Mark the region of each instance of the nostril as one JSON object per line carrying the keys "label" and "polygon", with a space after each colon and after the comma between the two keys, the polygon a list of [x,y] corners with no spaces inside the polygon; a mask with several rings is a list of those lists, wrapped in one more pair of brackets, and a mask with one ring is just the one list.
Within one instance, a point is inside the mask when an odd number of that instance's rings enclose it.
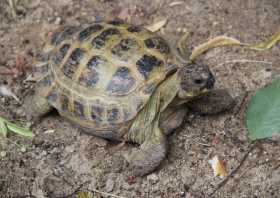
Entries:
{"label": "nostril", "polygon": [[196,84],[202,84],[203,82],[203,80],[201,79],[195,79],[194,82]]}

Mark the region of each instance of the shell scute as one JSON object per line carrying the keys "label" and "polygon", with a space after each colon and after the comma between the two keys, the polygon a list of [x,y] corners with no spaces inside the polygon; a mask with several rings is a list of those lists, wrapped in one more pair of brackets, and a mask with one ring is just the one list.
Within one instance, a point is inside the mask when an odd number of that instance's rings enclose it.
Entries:
{"label": "shell scute", "polygon": [[89,69],[93,69],[98,67],[98,65],[103,64],[108,61],[106,59],[101,57],[101,56],[94,55],[94,57],[93,55],[89,61],[88,60],[87,67]]}
{"label": "shell scute", "polygon": [[112,37],[118,35],[120,35],[120,31],[116,28],[108,28],[101,32],[101,34],[100,34],[92,40],[92,44],[93,48],[100,49],[105,46],[108,40]]}
{"label": "shell scute", "polygon": [[97,32],[103,29],[103,26],[100,24],[93,24],[95,25],[90,25],[92,26],[87,27],[79,33],[78,38],[79,41],[83,41],[88,39],[92,37],[91,36],[92,34]]}
{"label": "shell scute", "polygon": [[150,38],[149,38],[144,41],[146,46],[149,48],[153,48],[159,51],[159,52],[168,54],[170,51],[169,47],[165,40],[158,36]]}
{"label": "shell scute", "polygon": [[82,119],[85,119],[85,112],[84,112],[85,110],[84,105],[79,101],[75,100],[73,104],[74,104],[74,110],[73,108],[74,112],[73,110],[74,115]]}
{"label": "shell scute", "polygon": [[107,119],[109,123],[113,123],[120,119],[119,115],[120,113],[119,109],[117,107],[113,107],[113,108],[107,110]]}
{"label": "shell scute", "polygon": [[62,94],[59,96],[61,107],[60,109],[65,113],[67,113],[71,112],[70,105],[70,101],[67,95],[63,94]]}
{"label": "shell scute", "polygon": [[71,54],[70,56],[63,66],[62,70],[63,70],[64,75],[71,79],[72,79],[74,74],[78,68],[79,67],[79,63],[84,56],[85,55],[85,51],[79,48],[76,48]]}
{"label": "shell scute", "polygon": [[135,84],[135,80],[131,75],[128,67],[121,67],[119,68],[118,68],[112,79],[109,83],[107,87],[107,91],[111,94],[121,95],[127,93],[133,88]]}
{"label": "shell scute", "polygon": [[123,39],[111,49],[112,54],[116,56],[116,58],[120,59],[122,61],[129,61],[129,59],[131,56],[131,54],[137,53],[139,51],[140,47],[136,40],[131,38],[127,38]]}
{"label": "shell scute", "polygon": [[101,123],[103,121],[104,117],[104,107],[100,105],[94,104],[90,106],[91,114],[91,116],[92,120],[96,122],[97,123]]}
{"label": "shell scute", "polygon": [[58,51],[54,53],[52,57],[52,62],[53,60],[54,64],[59,65],[60,65],[60,64],[66,55],[68,51],[70,48],[70,44],[63,44],[58,50]]}
{"label": "shell scute", "polygon": [[99,74],[95,68],[91,68],[91,69],[86,68],[81,74],[78,80],[78,82],[82,85],[84,85],[88,87],[93,87],[98,83],[99,79]]}
{"label": "shell scute", "polygon": [[154,67],[158,67],[162,65],[163,65],[163,61],[152,55],[150,55],[145,54],[142,58],[138,60],[136,64],[139,71],[145,78],[146,79],[148,78],[150,73],[153,71]]}

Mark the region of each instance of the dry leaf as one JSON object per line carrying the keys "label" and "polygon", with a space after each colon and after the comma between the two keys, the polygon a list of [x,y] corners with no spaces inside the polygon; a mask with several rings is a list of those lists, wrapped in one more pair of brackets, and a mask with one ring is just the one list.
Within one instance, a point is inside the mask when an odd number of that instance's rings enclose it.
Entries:
{"label": "dry leaf", "polygon": [[56,131],[53,129],[49,129],[43,132],[49,134],[50,133],[54,133]]}
{"label": "dry leaf", "polygon": [[280,28],[279,31],[275,33],[269,38],[266,41],[253,45],[248,46],[252,49],[259,50],[265,50],[269,49],[273,46],[278,42],[280,41]]}
{"label": "dry leaf", "polygon": [[194,48],[190,57],[190,60],[193,60],[203,53],[209,50],[210,49],[217,47],[229,45],[235,45],[244,46],[248,46],[248,44],[241,43],[240,41],[234,38],[225,36],[218,36]]}
{"label": "dry leaf", "polygon": [[227,171],[226,170],[224,161],[220,160],[217,155],[215,156],[210,160],[209,161],[209,162],[211,165],[214,172],[214,176],[220,176],[220,178],[223,178],[228,175]]}
{"label": "dry leaf", "polygon": [[229,46],[236,45],[244,47],[248,49],[257,50],[267,50],[271,48],[273,46],[277,44],[280,40],[280,29],[279,31],[275,33],[269,38],[263,42],[256,44],[252,44],[242,43],[238,40],[234,38],[230,37],[222,36],[218,36],[194,48],[190,57],[190,60],[193,60],[197,58],[197,57],[210,49],[217,47],[224,46]]}
{"label": "dry leaf", "polygon": [[150,25],[144,27],[147,29],[152,32],[156,32],[162,28],[167,22],[167,18],[165,18],[163,19],[158,21]]}
{"label": "dry leaf", "polygon": [[185,2],[181,1],[175,1],[173,2],[172,2],[168,5],[171,7],[183,4]]}

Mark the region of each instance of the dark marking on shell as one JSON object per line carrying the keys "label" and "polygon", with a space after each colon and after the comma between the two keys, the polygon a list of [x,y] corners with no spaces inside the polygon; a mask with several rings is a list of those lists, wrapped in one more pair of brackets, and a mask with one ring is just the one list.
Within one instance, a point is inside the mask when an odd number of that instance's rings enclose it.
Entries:
{"label": "dark marking on shell", "polygon": [[85,119],[84,108],[83,104],[78,101],[74,101],[74,115],[80,117],[78,118],[84,119],[84,117]]}
{"label": "dark marking on shell", "polygon": [[158,36],[156,37],[154,37],[147,39],[144,41],[146,46],[149,48],[153,48],[156,49],[162,53],[168,54],[170,51],[169,47],[165,40],[162,38]]}
{"label": "dark marking on shell", "polygon": [[98,72],[94,69],[88,69],[86,68],[82,73],[79,78],[79,83],[88,87],[94,87],[99,80],[99,76]]}
{"label": "dark marking on shell", "polygon": [[119,109],[115,108],[111,108],[113,109],[108,109],[107,112],[107,119],[109,122],[113,122],[118,120],[119,114]]}
{"label": "dark marking on shell", "polygon": [[97,49],[101,49],[104,45],[105,47],[106,41],[108,41],[112,36],[117,35],[121,34],[120,33],[120,31],[118,29],[114,28],[109,28],[107,29],[102,32],[96,37],[92,40],[92,46]]}
{"label": "dark marking on shell", "polygon": [[129,27],[128,26],[127,31],[128,31],[132,33],[136,33],[135,32],[137,33],[142,31],[142,28],[139,26],[135,26],[133,25]]}
{"label": "dark marking on shell", "polygon": [[124,23],[124,21],[120,19],[115,19],[113,20],[108,22],[108,24],[114,25],[117,26],[125,24]]}
{"label": "dark marking on shell", "polygon": [[139,46],[137,42],[135,40],[127,38],[128,39],[122,39],[118,44],[113,47],[111,51],[112,53],[113,54],[118,56],[121,57],[126,53],[129,53],[130,50],[139,48]]}
{"label": "dark marking on shell", "polygon": [[92,119],[96,121],[96,122],[100,122],[104,119],[102,119],[102,115],[104,111],[104,108],[102,106],[98,105],[92,105],[91,108],[91,115]]}
{"label": "dark marking on shell", "polygon": [[76,70],[78,69],[80,60],[84,57],[85,51],[79,48],[78,48],[73,51],[68,59],[63,66],[62,70],[65,75],[66,76],[72,79],[73,76]]}
{"label": "dark marking on shell", "polygon": [[61,94],[60,96],[61,110],[64,112],[69,112],[69,98],[65,95]]}
{"label": "dark marking on shell", "polygon": [[81,41],[87,40],[92,34],[99,31],[103,29],[103,26],[99,24],[96,24],[92,25],[86,28],[79,33],[78,40]]}
{"label": "dark marking on shell", "polygon": [[65,44],[55,53],[54,54],[52,58],[53,62],[57,65],[59,65],[62,61],[67,53],[70,47],[70,44]]}
{"label": "dark marking on shell", "polygon": [[79,83],[86,86],[90,87],[94,87],[99,80],[99,74],[97,70],[99,64],[103,64],[103,63],[107,62],[107,60],[98,56],[93,56],[89,61],[87,64],[87,66],[82,72],[80,77],[79,78]]}
{"label": "dark marking on shell", "polygon": [[51,44],[54,45],[58,45],[63,41],[72,37],[79,29],[79,27],[75,26],[68,26],[70,27],[65,27],[60,31],[53,33],[51,40]]}
{"label": "dark marking on shell", "polygon": [[108,91],[113,94],[124,94],[128,92],[134,85],[135,84],[135,80],[131,75],[128,67],[120,67],[113,76],[107,87],[107,91]]}
{"label": "dark marking on shell", "polygon": [[89,61],[87,64],[87,68],[90,69],[98,68],[96,67],[100,64],[103,64],[108,61],[106,59],[99,56],[93,56]]}
{"label": "dark marking on shell", "polygon": [[141,59],[136,62],[137,67],[140,73],[147,79],[150,73],[153,69],[154,67],[158,67],[162,65],[163,63],[163,61],[159,59],[152,55],[146,55],[145,53]]}

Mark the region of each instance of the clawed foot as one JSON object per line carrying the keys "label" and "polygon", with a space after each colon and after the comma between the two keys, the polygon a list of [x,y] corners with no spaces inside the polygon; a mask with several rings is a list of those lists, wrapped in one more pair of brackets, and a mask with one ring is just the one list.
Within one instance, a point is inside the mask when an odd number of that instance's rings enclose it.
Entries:
{"label": "clawed foot", "polygon": [[188,107],[192,110],[198,113],[208,115],[221,113],[234,107],[235,103],[235,101],[233,97],[229,94],[227,90],[223,89],[218,89],[216,90],[211,91],[206,95],[201,97],[196,100],[192,101],[188,104]]}
{"label": "clawed foot", "polygon": [[126,156],[125,157],[129,164],[129,170],[131,175],[136,176],[143,176],[153,171],[160,165],[161,161],[165,158],[166,152],[166,145],[164,144],[160,144],[158,145],[154,145],[145,150],[143,147],[139,149],[134,149],[131,153]]}

